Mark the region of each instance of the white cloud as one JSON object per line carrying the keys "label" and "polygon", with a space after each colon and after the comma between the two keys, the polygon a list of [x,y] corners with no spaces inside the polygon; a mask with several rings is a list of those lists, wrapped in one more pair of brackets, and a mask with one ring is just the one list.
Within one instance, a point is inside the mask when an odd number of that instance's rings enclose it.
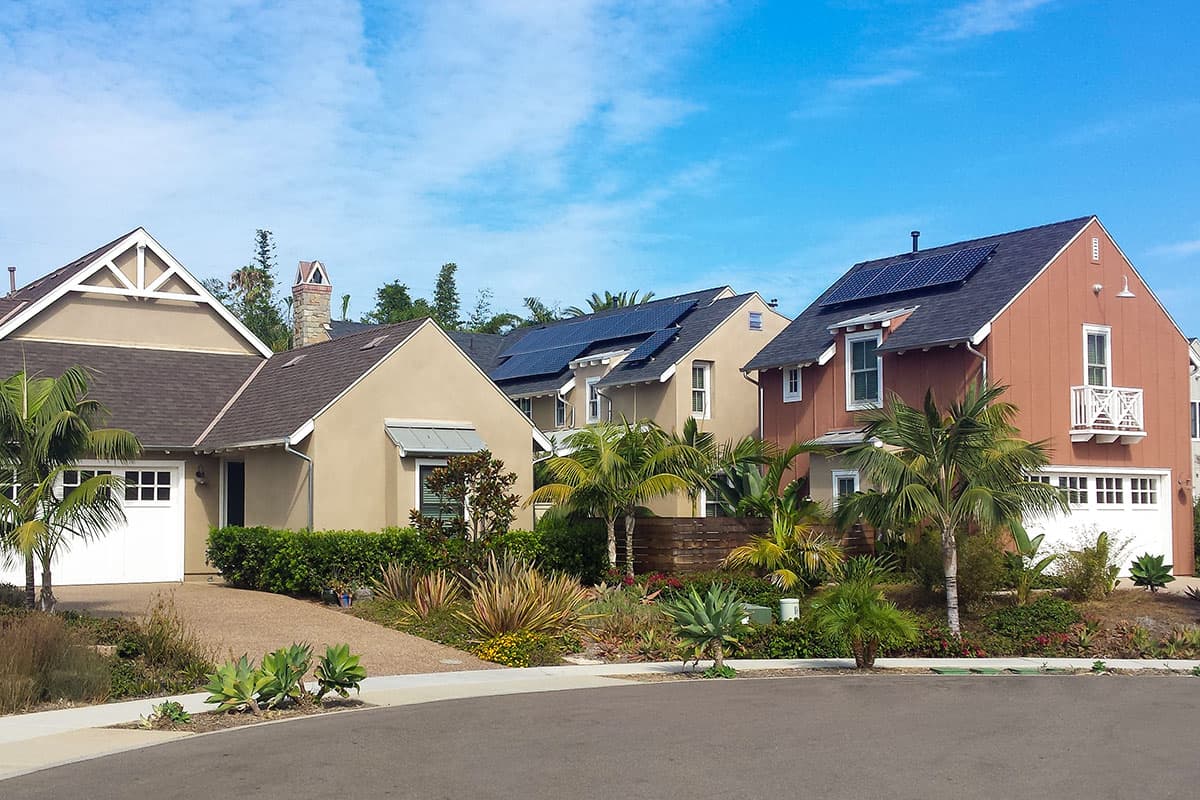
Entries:
{"label": "white cloud", "polygon": [[678,179],[664,183],[618,170],[622,148],[648,139],[701,108],[666,89],[680,60],[717,19],[707,3],[683,1],[650,5],[609,2],[443,2],[367,11],[351,0],[332,0],[303,8],[281,0],[224,0],[192,5],[132,7],[89,13],[71,4],[19,6],[0,35],[0,104],[8,120],[0,129],[0,184],[20,190],[0,192],[0,260],[20,264],[23,278],[56,266],[135,225],[144,224],[199,275],[226,273],[249,257],[254,227],[271,227],[279,240],[282,276],[295,258],[320,257],[329,262],[337,291],[353,293],[355,309],[364,310],[375,286],[394,277],[425,288],[442,261],[461,263],[464,297],[489,284],[504,305],[527,293],[573,297],[582,286],[561,280],[564,268],[614,281],[644,243],[648,217],[672,192],[696,190],[712,166],[681,164]]}
{"label": "white cloud", "polygon": [[1189,240],[1162,244],[1151,248],[1147,251],[1149,255],[1153,256],[1169,258],[1183,258],[1193,256],[1200,255],[1200,239]]}
{"label": "white cloud", "polygon": [[1048,4],[1052,0],[975,0],[948,11],[945,15],[939,28],[938,38],[948,41],[960,41],[1018,29],[1024,26],[1032,12]]}

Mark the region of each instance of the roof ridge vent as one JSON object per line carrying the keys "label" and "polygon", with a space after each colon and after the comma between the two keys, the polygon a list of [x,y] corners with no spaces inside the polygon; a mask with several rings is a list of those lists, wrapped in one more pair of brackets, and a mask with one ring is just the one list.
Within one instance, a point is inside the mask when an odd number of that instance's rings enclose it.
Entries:
{"label": "roof ridge vent", "polygon": [[359,348],[361,350],[367,350],[372,349],[380,345],[389,336],[385,335],[378,336]]}

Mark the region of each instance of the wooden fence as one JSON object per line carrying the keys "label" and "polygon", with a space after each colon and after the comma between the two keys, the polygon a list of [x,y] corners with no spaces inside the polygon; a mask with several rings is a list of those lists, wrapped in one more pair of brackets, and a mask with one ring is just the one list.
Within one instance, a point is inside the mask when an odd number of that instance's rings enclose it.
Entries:
{"label": "wooden fence", "polygon": [[[763,518],[735,518],[717,517],[695,518],[652,517],[638,519],[634,531],[634,570],[639,573],[652,572],[685,573],[717,569],[732,550],[748,542],[752,537],[770,532],[770,521]],[[840,540],[848,555],[873,553],[873,531],[857,526]],[[625,564],[624,527],[618,522],[617,531],[618,564]],[[825,529],[826,534],[837,536],[833,529]]]}

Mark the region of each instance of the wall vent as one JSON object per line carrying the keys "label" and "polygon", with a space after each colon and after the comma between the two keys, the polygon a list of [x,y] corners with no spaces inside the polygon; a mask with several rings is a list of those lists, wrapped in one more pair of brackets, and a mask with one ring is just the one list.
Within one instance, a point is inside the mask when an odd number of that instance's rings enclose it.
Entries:
{"label": "wall vent", "polygon": [[1091,261],[1094,263],[1100,263],[1100,242],[1099,237],[1092,237],[1091,242]]}

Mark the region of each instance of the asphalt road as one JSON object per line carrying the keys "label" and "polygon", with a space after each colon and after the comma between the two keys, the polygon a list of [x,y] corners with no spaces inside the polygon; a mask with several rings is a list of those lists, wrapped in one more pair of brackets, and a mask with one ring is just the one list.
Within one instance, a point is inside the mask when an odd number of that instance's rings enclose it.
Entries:
{"label": "asphalt road", "polygon": [[1200,789],[1200,761],[1196,759],[1198,679],[1187,677],[1025,677],[827,676],[784,679],[687,682],[473,699],[365,711],[220,733],[54,769],[0,783],[0,797],[9,798],[248,798],[512,798],[584,800],[622,798],[999,798],[1194,797]]}

